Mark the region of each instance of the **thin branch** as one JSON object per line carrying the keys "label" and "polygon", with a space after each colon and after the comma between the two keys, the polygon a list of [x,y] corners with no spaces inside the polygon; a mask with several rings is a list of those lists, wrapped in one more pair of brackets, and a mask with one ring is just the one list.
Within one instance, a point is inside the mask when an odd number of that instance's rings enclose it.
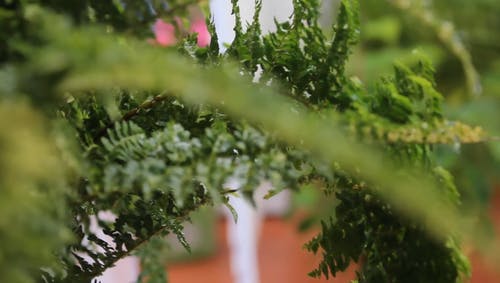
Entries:
{"label": "thin branch", "polygon": [[114,126],[116,122],[124,121],[128,121],[142,112],[146,110],[154,108],[157,105],[167,99],[171,95],[167,94],[161,94],[156,96],[152,99],[144,102],[137,107],[127,112],[117,121],[112,122],[107,125],[103,128],[99,130],[94,140],[95,143],[98,143],[102,137],[106,136],[108,130]]}
{"label": "thin branch", "polygon": [[481,94],[482,90],[479,74],[472,61],[471,55],[452,24],[446,21],[440,20],[430,8],[425,6],[419,0],[415,5],[412,1],[396,0],[388,0],[388,2],[398,9],[407,13],[432,30],[443,45],[461,62],[466,79],[466,83],[469,91],[472,95],[477,96]]}

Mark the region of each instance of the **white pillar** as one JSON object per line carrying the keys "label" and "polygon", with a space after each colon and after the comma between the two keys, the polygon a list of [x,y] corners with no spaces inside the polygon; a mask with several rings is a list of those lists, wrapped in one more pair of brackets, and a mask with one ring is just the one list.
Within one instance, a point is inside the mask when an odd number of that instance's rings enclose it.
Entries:
{"label": "white pillar", "polygon": [[[231,197],[230,202],[238,214],[238,222],[229,221],[227,234],[229,242],[231,270],[235,283],[259,283],[258,257],[258,240],[262,214],[268,212],[272,214],[277,214],[281,213],[286,209],[289,202],[289,195],[283,194],[268,201],[263,201],[262,197],[263,195],[262,191],[270,188],[265,185],[259,188],[256,193],[257,210],[252,207],[245,199],[236,197]],[[221,50],[225,50],[224,44],[232,42],[234,38],[234,32],[233,30],[235,22],[234,18],[231,14],[231,0],[212,0],[210,5]],[[263,0],[263,4],[260,19],[261,26],[263,33],[275,30],[274,21],[275,17],[279,22],[288,21],[293,11],[292,0]],[[239,4],[243,28],[252,21],[254,10],[254,0],[240,0]],[[238,188],[240,185],[234,182],[228,185],[233,188]]]}
{"label": "white pillar", "polygon": [[[232,5],[230,0],[211,0],[210,5],[212,16],[213,16],[221,50],[225,50],[223,44],[232,42],[234,38],[234,32],[233,30],[235,22],[234,18],[231,14],[231,9]],[[288,21],[293,12],[292,0],[264,0],[260,17],[260,21],[263,33],[275,30],[274,21],[274,17],[280,22]],[[246,23],[251,23],[254,12],[254,0],[239,0],[239,4],[242,22],[244,28],[246,27]]]}

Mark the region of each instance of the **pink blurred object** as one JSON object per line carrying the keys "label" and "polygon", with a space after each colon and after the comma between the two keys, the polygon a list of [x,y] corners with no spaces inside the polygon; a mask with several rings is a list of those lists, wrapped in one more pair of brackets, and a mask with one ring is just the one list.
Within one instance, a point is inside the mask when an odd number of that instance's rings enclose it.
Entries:
{"label": "pink blurred object", "polygon": [[196,20],[191,24],[190,31],[192,33],[196,33],[198,34],[197,39],[197,43],[199,47],[205,47],[210,44],[211,37],[204,19],[198,19],[200,20]]}
{"label": "pink blurred object", "polygon": [[[167,23],[161,19],[157,19],[153,27],[153,30],[155,35],[155,39],[153,43],[163,46],[171,46],[177,43],[175,28],[174,24]],[[199,19],[192,22],[189,32],[198,34],[197,39],[197,45],[200,47],[205,47],[210,44],[211,37],[204,19]],[[176,19],[178,26],[183,26],[179,18]]]}
{"label": "pink blurred object", "polygon": [[171,24],[167,23],[160,19],[157,19],[153,27],[154,33],[155,35],[156,43],[163,46],[170,46],[175,44],[176,42],[175,31],[175,27]]}

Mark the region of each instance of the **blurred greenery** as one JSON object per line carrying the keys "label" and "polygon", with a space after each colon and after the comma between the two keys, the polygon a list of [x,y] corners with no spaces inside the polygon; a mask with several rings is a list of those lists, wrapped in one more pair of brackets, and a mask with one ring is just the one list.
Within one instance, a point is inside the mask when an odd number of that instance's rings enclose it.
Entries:
{"label": "blurred greenery", "polygon": [[[13,272],[0,273],[0,280],[8,282],[35,282],[39,266],[48,282],[88,282],[126,255],[138,249],[145,265],[141,279],[150,282],[164,281],[158,237],[172,233],[187,250],[190,246],[182,231],[184,222],[204,205],[228,204],[226,181],[235,177],[242,185],[240,192],[251,200],[256,185],[266,178],[273,186],[272,195],[286,188],[296,190],[303,185],[315,187],[337,198],[330,208],[336,218],[322,221],[321,233],[306,246],[315,253],[321,250],[323,261],[311,275],[328,277],[346,269],[350,262],[366,259],[358,276],[361,282],[400,282],[411,272],[410,282],[462,282],[470,273],[467,260],[460,251],[460,238],[466,238],[495,258],[500,247],[489,235],[461,212],[459,197],[451,175],[434,160],[434,147],[488,142],[491,136],[481,128],[444,118],[442,95],[437,91],[432,64],[419,52],[396,62],[390,74],[365,87],[359,79],[346,75],[345,65],[360,35],[357,0],[342,0],[331,40],[319,27],[318,0],[294,1],[295,13],[291,23],[277,23],[276,32],[263,36],[258,22],[259,0],[254,20],[244,31],[236,0],[232,9],[236,20],[235,39],[225,54],[220,54],[214,27],[209,23],[213,38],[208,48],[197,47],[195,35],[181,38],[177,46],[163,48],[147,43],[149,25],[158,16],[174,23],[174,15],[182,15],[192,1],[148,1],[141,3],[134,1],[73,1],[76,5],[55,1],[7,1],[0,6],[1,38],[10,38],[9,42],[2,42],[1,71],[0,145],[2,149],[1,165],[9,168],[0,182],[9,215],[0,221],[0,237],[9,248],[0,258],[0,269]],[[362,47],[389,43],[403,54],[396,44],[405,35],[404,28],[388,28],[389,34],[377,39],[379,33],[396,23],[394,15],[392,19],[380,21],[367,30],[371,37]],[[10,263],[14,253],[25,250],[28,243],[32,247],[22,261]],[[433,58],[446,57],[449,51],[442,52],[431,43],[429,49]],[[89,228],[95,221],[110,242],[106,242]],[[110,211],[117,217],[112,220],[99,219],[100,211]],[[390,54],[381,60],[373,58],[372,64],[389,64]],[[50,260],[50,254],[59,256],[58,267]],[[252,82],[260,68],[262,72],[258,82]],[[64,207],[68,207],[70,216],[63,217]],[[17,235],[27,236],[20,242]]]}
{"label": "blurred greenery", "polygon": [[[444,110],[448,117],[482,126],[493,136],[500,137],[500,122],[497,112],[500,107],[500,75],[499,70],[500,50],[499,38],[500,22],[497,16],[500,12],[500,2],[488,0],[466,1],[423,1],[419,0],[405,1],[392,0],[382,1],[373,1],[369,0],[362,3],[362,41],[349,65],[350,72],[362,78],[368,86],[373,85],[379,75],[390,73],[387,62],[399,58],[409,64],[406,59],[413,49],[421,50],[430,57],[436,68],[437,88],[445,95],[447,102]],[[439,149],[440,162],[454,173],[455,179],[464,201],[476,206],[486,206],[493,189],[499,182],[500,162],[500,143],[494,142],[460,147],[455,150],[444,148]],[[478,72],[482,92],[478,95],[471,95],[472,90],[469,85],[468,72]],[[453,49],[454,42],[460,42],[464,49],[460,52],[468,55],[457,54]],[[463,56],[470,57],[471,66],[463,61]],[[451,33],[449,40],[439,34],[445,32]],[[431,18],[428,22],[422,21],[423,17]]]}
{"label": "blurred greenery", "polygon": [[63,224],[67,219],[67,210],[63,196],[67,192],[67,188],[62,180],[65,173],[59,166],[64,163],[59,160],[57,149],[53,146],[50,135],[45,131],[44,118],[25,102],[1,102],[0,107],[0,148],[2,153],[0,157],[0,192],[2,196],[0,200],[0,279],[7,279],[11,282],[31,282],[31,277],[41,275],[40,267],[52,268],[56,267],[58,260],[53,252],[64,249],[71,239],[70,231]]}

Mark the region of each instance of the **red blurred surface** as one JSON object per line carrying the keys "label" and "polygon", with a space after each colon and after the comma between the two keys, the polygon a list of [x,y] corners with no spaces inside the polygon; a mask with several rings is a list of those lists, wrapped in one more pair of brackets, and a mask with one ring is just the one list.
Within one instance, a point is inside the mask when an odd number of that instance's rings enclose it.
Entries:
{"label": "red blurred surface", "polygon": [[[266,219],[261,232],[259,247],[259,263],[261,283],[321,283],[325,282],[346,283],[353,279],[355,268],[351,268],[345,274],[339,274],[336,278],[327,280],[323,278],[319,279],[310,278],[306,275],[318,264],[320,257],[301,249],[304,244],[314,236],[314,232],[304,234],[298,233],[294,222],[278,219]],[[226,239],[226,224],[224,220],[219,220],[217,227],[217,242],[218,246],[216,254],[210,258],[184,263],[170,265],[168,269],[170,282],[175,283],[232,283],[229,265],[229,251]],[[472,251],[470,255],[473,271],[471,283],[500,283],[500,272],[496,270],[494,264],[498,267],[498,263],[491,264],[477,253]],[[491,213],[498,233],[500,233],[500,187],[492,198]]]}
{"label": "red blurred surface", "polygon": [[[500,282],[500,271],[498,268],[500,265],[498,262],[493,263],[482,257],[478,252],[472,251],[469,257],[471,261],[472,265],[472,278],[471,283],[496,283]],[[490,206],[490,215],[494,224],[497,237],[500,235],[500,187],[497,187],[494,193]]]}
{"label": "red blurred surface", "polygon": [[[320,258],[301,248],[304,244],[313,237],[316,233],[298,233],[295,222],[273,218],[265,220],[260,236],[259,247],[259,268],[261,283],[298,283],[347,282],[354,277],[354,268],[344,274],[340,274],[334,279],[327,280],[310,278],[307,273],[313,270],[319,262]],[[170,265],[168,268],[170,283],[195,283],[199,282],[210,283],[232,283],[229,262],[229,249],[226,240],[226,220],[219,220],[217,227],[217,243],[218,247],[215,256],[209,258],[183,263]]]}

